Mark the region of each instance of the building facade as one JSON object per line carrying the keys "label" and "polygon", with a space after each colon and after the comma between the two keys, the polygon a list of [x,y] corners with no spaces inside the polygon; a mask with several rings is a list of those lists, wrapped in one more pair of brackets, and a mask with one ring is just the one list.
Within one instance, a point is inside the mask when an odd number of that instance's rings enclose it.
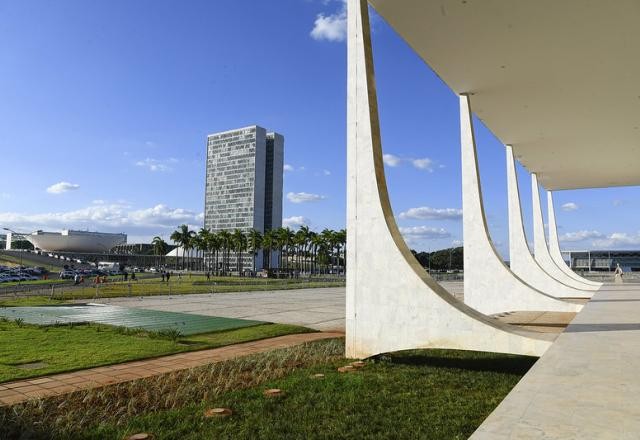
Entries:
{"label": "building facade", "polygon": [[[262,233],[282,226],[282,209],[284,136],[255,125],[247,127],[212,134],[207,137],[207,151],[204,218],[204,226],[212,232],[227,231],[231,233],[236,229],[246,232],[254,228]],[[264,257],[260,252],[256,258],[256,267],[253,269],[253,256],[247,252],[242,259],[241,265],[244,270],[249,269],[259,270],[263,268]],[[237,256],[232,252],[226,270],[235,271],[238,265]]]}
{"label": "building facade", "polygon": [[590,250],[586,251],[571,251],[565,252],[569,257],[572,269],[579,271],[613,271],[616,267],[618,263],[625,272],[635,271],[640,271],[640,251],[636,250]]}

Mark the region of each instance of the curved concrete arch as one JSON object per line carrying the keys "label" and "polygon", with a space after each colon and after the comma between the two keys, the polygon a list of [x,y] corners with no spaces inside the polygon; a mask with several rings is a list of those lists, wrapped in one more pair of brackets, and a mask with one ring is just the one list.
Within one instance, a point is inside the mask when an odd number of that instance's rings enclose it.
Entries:
{"label": "curved concrete arch", "polygon": [[348,94],[347,119],[347,236],[346,341],[346,356],[351,357],[367,357],[378,353],[416,348],[447,348],[524,354],[540,356],[550,345],[555,336],[520,330],[487,317],[458,301],[428,275],[408,249],[398,229],[389,201],[385,177],[380,137],[367,4],[366,0],[348,0]]}
{"label": "curved concrete arch", "polygon": [[575,280],[583,283],[591,288],[590,290],[597,290],[603,286],[603,283],[592,281],[580,276],[569,267],[568,267],[563,258],[560,250],[555,213],[555,209],[553,199],[552,191],[547,191],[548,224],[549,238],[548,246],[550,255],[555,264],[567,275]]}
{"label": "curved concrete arch", "polygon": [[527,241],[523,223],[518,182],[516,171],[515,160],[512,146],[505,145],[506,157],[508,192],[509,240],[510,258],[510,269],[528,284],[552,296],[559,298],[590,298],[592,294],[575,286],[582,286],[578,282],[569,279],[570,283],[565,283],[543,269],[530,252]]}
{"label": "curved concrete arch", "polygon": [[561,271],[550,255],[546,240],[539,191],[539,187],[536,173],[531,173],[532,195],[532,211],[533,221],[534,243],[534,255],[535,259],[543,269],[553,277],[561,280],[567,284],[585,286],[583,289],[590,298],[597,288],[584,285],[570,278]]}
{"label": "curved concrete arch", "polygon": [[485,314],[492,314],[514,310],[578,312],[582,306],[555,298],[529,285],[507,267],[495,248],[487,227],[483,204],[472,116],[468,95],[460,95],[463,211],[464,260],[464,291],[465,303]]}

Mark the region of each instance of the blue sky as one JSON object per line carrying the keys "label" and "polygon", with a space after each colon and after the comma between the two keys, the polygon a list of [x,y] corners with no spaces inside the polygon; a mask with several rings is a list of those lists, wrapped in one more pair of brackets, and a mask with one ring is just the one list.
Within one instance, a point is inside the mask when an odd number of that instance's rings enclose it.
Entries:
{"label": "blue sky", "polygon": [[[344,3],[340,0],[194,0],[187,2],[160,0],[58,1],[0,1],[0,225],[22,230],[74,228],[128,232],[130,242],[147,241],[154,235],[168,236],[179,223],[200,226],[203,212],[205,139],[208,133],[257,124],[285,135],[284,217],[289,225],[308,224],[314,229],[345,227],[345,173],[346,59]],[[373,39],[383,141],[391,199],[399,224],[412,247],[425,251],[448,247],[462,242],[458,99],[380,18],[373,16]],[[640,248],[639,187],[557,192],[558,221],[564,248]],[[486,127],[476,125],[483,188],[490,228],[497,246],[506,256],[507,238],[505,149]],[[525,218],[530,233],[530,179],[523,167],[518,168]]]}

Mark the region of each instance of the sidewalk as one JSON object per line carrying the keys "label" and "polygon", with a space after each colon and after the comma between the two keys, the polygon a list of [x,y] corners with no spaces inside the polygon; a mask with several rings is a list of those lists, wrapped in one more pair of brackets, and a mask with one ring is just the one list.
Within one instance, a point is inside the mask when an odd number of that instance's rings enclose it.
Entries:
{"label": "sidewalk", "polygon": [[297,345],[308,342],[331,338],[343,337],[344,333],[304,333],[277,337],[211,349],[171,355],[167,356],[100,367],[10,382],[0,383],[0,406],[7,406],[35,398],[41,398],[125,382],[179,370],[191,368],[244,356]]}

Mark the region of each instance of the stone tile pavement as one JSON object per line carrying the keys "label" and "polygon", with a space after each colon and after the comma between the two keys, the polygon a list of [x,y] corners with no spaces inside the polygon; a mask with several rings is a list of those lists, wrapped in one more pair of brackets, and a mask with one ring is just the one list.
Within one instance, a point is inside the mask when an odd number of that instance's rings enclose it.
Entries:
{"label": "stone tile pavement", "polygon": [[[161,296],[151,296],[140,298],[123,298],[101,299],[95,302],[122,306],[214,316],[266,321],[277,323],[300,325],[322,331],[345,331],[345,287],[329,288],[299,289],[273,291],[200,294]],[[441,284],[458,299],[462,299],[463,282],[445,282]]]}
{"label": "stone tile pavement", "polygon": [[605,286],[596,293],[553,344],[471,437],[475,440],[532,439],[596,439],[635,440],[640,438],[640,285],[627,285]]}
{"label": "stone tile pavement", "polygon": [[0,383],[0,406],[7,406],[35,398],[40,398],[130,381],[178,370],[186,369],[248,355],[301,344],[307,342],[324,339],[345,336],[341,333],[304,333],[284,336],[249,342],[212,349],[191,352],[94,368],[67,373],[58,374],[10,382]]}
{"label": "stone tile pavement", "polygon": [[264,321],[278,323],[300,325],[322,331],[345,331],[345,288],[316,288],[314,289],[298,289],[274,291],[197,294],[165,296],[150,296],[139,298],[106,298],[94,302],[130,307],[177,312],[192,313],[203,315]]}

